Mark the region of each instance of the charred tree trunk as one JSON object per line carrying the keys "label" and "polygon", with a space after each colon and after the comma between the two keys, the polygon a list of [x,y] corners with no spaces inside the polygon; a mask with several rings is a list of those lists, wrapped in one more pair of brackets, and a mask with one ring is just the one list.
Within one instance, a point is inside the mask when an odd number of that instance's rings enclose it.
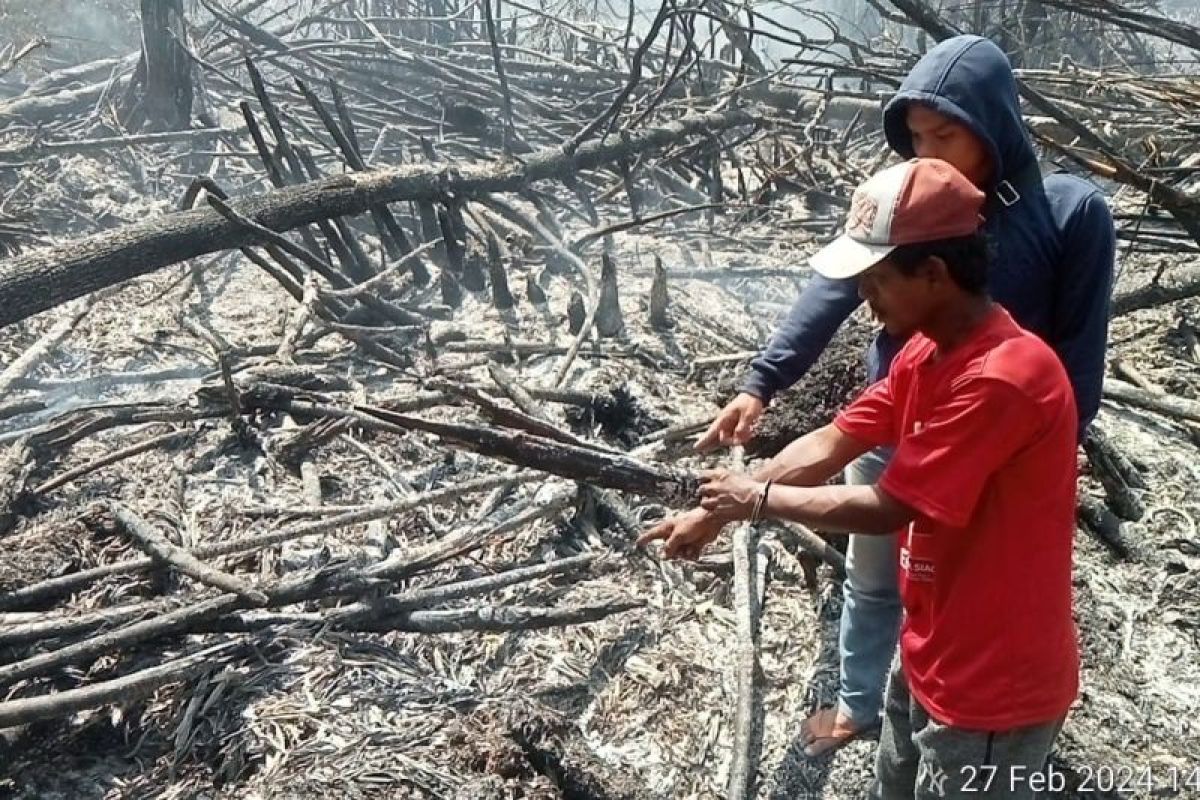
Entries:
{"label": "charred tree trunk", "polygon": [[140,102],[130,109],[127,126],[134,130],[144,125],[153,130],[174,130],[187,128],[191,118],[193,95],[191,61],[182,43],[186,40],[186,27],[181,0],[141,0],[142,36],[142,53],[135,77],[140,77],[144,92]]}
{"label": "charred tree trunk", "polygon": [[[421,165],[334,176],[298,186],[287,187],[237,203],[238,213],[273,231],[290,230],[320,220],[362,213],[375,205],[406,200],[437,202],[449,192],[464,198],[494,192],[519,191],[530,183],[610,163],[619,158],[673,143],[689,135],[753,123],[756,118],[740,110],[719,114],[693,115],[615,143],[588,142],[569,156],[556,147],[529,155],[523,165],[508,163],[458,166]],[[260,235],[208,208],[171,214],[7,260],[0,265],[0,328],[73,299],[202,254],[238,248],[261,240]]]}
{"label": "charred tree trunk", "polygon": [[655,255],[654,273],[649,300],[649,319],[651,327],[655,330],[660,331],[668,330],[671,326],[668,309],[669,303],[666,271],[659,256]]}
{"label": "charred tree trunk", "polygon": [[601,338],[612,338],[621,336],[624,332],[624,324],[619,302],[619,295],[617,269],[614,261],[608,253],[603,253],[602,258],[602,267],[600,293],[595,322],[597,332]]}

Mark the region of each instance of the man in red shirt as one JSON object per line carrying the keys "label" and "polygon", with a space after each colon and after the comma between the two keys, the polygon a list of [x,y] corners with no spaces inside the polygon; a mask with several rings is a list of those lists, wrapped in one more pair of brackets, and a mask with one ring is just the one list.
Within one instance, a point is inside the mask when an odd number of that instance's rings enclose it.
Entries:
{"label": "man in red shirt", "polygon": [[[911,336],[886,375],[840,413],[834,422],[795,441],[753,476],[719,470],[706,473],[699,508],[662,521],[641,540],[666,539],[665,554],[695,558],[729,521],[768,517],[798,521],[821,529],[886,534],[899,531],[899,585],[905,612],[898,659],[890,675],[872,798],[1033,797],[1040,771],[1078,689],[1078,645],[1070,606],[1076,480],[1076,412],[1068,377],[1053,351],[1038,337],[1020,328],[986,293],[986,247],[978,231],[984,195],[950,165],[934,159],[914,159],[876,174],[855,192],[845,234],[814,257],[814,270],[833,279],[857,276],[861,295],[891,334]],[[856,456],[879,446],[895,446],[895,454],[876,486],[823,486]]]}

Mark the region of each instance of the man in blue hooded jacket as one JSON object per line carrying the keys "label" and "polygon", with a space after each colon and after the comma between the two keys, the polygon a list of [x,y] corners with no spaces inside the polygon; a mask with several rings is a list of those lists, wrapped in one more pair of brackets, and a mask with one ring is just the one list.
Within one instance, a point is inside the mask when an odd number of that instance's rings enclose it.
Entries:
{"label": "man in blue hooded jacket", "polygon": [[[950,163],[988,194],[984,229],[994,249],[988,291],[1024,327],[1046,340],[1062,360],[1075,393],[1080,438],[1099,408],[1113,274],[1115,237],[1111,214],[1101,193],[1087,181],[1059,173],[1043,178],[1021,116],[1015,79],[1008,59],[995,44],[978,36],[962,35],[945,40],[927,53],[915,66],[884,110],[884,131],[890,147],[902,157],[934,157]],[[803,723],[801,738],[810,757],[828,752],[878,722],[885,680],[896,645],[901,615],[897,578],[895,537],[850,535],[840,634],[841,672],[837,707],[819,710]],[[813,276],[763,353],[754,361],[738,395],[722,411],[696,445],[702,450],[745,442],[772,395],[794,384],[814,363],[840,325],[861,303],[855,282]],[[883,377],[901,343],[881,330],[867,354],[870,381]],[[847,468],[847,483],[876,484],[890,454],[875,450]],[[706,543],[720,528],[695,519],[691,530],[676,531],[679,537]]]}

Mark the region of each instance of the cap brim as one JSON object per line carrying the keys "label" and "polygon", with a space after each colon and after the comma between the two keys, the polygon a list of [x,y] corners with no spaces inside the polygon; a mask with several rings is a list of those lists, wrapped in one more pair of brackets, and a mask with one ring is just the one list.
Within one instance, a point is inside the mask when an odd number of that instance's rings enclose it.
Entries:
{"label": "cap brim", "polygon": [[886,244],[879,245],[862,243],[846,235],[842,235],[815,254],[810,260],[810,264],[817,273],[830,279],[844,279],[859,275],[884,258],[895,249],[898,245]]}

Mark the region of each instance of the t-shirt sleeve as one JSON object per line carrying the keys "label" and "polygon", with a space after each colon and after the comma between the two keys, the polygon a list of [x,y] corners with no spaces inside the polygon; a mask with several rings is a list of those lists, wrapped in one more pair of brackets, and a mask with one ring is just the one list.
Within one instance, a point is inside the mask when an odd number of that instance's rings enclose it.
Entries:
{"label": "t-shirt sleeve", "polygon": [[939,404],[916,430],[903,437],[879,482],[881,490],[927,517],[951,527],[966,527],[988,481],[995,472],[1031,441],[1039,426],[1039,416],[1034,401],[1009,383],[992,378],[974,377],[955,387],[947,401]]}
{"label": "t-shirt sleeve", "polygon": [[871,385],[837,415],[833,423],[839,430],[857,440],[876,447],[894,444],[896,440],[891,384],[890,375]]}

